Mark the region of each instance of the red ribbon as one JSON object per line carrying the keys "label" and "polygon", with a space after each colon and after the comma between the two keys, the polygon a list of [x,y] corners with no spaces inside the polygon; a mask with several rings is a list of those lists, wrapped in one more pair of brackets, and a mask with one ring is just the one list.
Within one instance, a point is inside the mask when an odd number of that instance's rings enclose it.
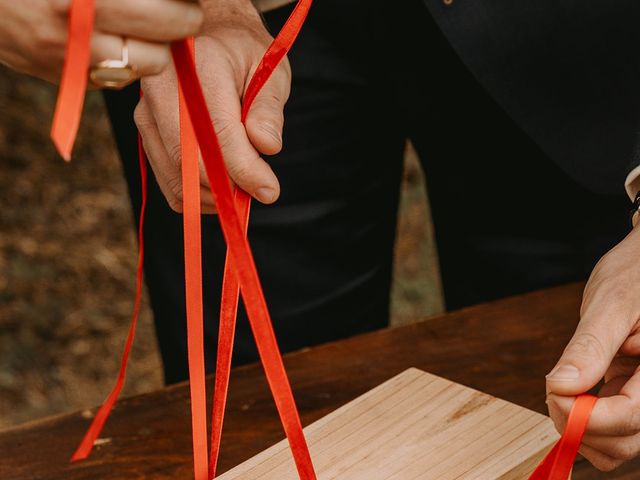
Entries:
{"label": "red ribbon", "polygon": [[66,47],[65,59],[51,131],[51,137],[59,153],[65,160],[69,161],[79,126],[88,80],[88,73],[91,53],[90,48],[94,21],[95,5],[95,0],[72,0],[69,11],[68,26],[68,37]]}
{"label": "red ribbon", "polygon": [[576,399],[569,415],[565,429],[560,439],[529,478],[529,480],[568,480],[591,414],[598,398],[590,395],[582,395]]}
{"label": "red ribbon", "polygon": [[141,300],[143,284],[144,242],[144,222],[147,200],[147,166],[141,139],[139,135],[138,140],[139,163],[141,178],[141,208],[138,229],[139,252],[137,268],[135,301],[131,324],[125,344],[118,376],[115,385],[105,401],[98,411],[80,444],[70,460],[73,462],[87,458],[91,451],[123,387],[125,379],[127,365],[131,349],[133,344]]}
{"label": "red ribbon", "polygon": [[[194,480],[208,480],[207,424],[205,368],[202,279],[200,177],[198,147],[194,130],[187,109],[181,85],[179,85],[179,109],[181,152],[181,164],[183,188],[183,214],[186,312],[187,330],[188,359],[190,386],[194,472]],[[186,42],[192,54],[195,50],[194,41],[191,39]]]}
{"label": "red ribbon", "polygon": [[[260,355],[301,479],[315,480],[315,474],[295,403],[275,337],[266,303],[246,234],[250,202],[247,194],[236,190],[236,201],[243,207],[240,217],[236,209],[222,154],[196,73],[192,40],[183,40],[172,45],[171,49],[179,80],[180,129],[181,134],[185,246],[185,277],[189,366],[191,388],[194,470],[196,480],[205,480],[210,474],[212,479],[217,461],[227,390],[239,289],[239,284]],[[216,376],[212,440],[213,464],[209,467],[206,432],[206,395],[203,341],[200,198],[200,182],[198,164],[198,144],[203,157],[228,249],[222,305],[220,369]],[[52,137],[63,157],[69,158],[77,132],[86,88],[94,10],[93,1],[74,0],[71,6],[66,58],[52,130]],[[146,204],[146,162],[139,138],[139,152],[142,181],[142,206],[138,233],[140,244],[135,308],[116,384],[99,410],[71,460],[85,459],[90,453],[124,384],[126,368],[134,337],[141,295],[143,273],[143,229]],[[244,121],[253,101],[293,43],[307,15],[312,0],[301,0],[280,33],[269,48],[251,81],[244,98],[242,116]]]}
{"label": "red ribbon", "polygon": [[[180,84],[202,156],[205,168],[211,187],[230,258],[237,281],[242,286],[241,291],[247,313],[266,375],[270,387],[293,454],[300,478],[304,480],[315,480],[315,474],[295,403],[277,344],[270,317],[250,247],[234,204],[231,186],[220,147],[200,84],[198,80],[193,57],[186,41],[172,43],[172,53]],[[193,195],[185,190],[184,195]]]}
{"label": "red ribbon", "polygon": [[[183,197],[185,244],[185,280],[195,480],[206,480],[215,476],[227,395],[239,295],[241,293],[268,381],[293,454],[300,478],[304,480],[315,480],[316,477],[293,396],[274,334],[268,310],[249,244],[246,238],[250,208],[250,196],[238,188],[235,192],[235,202],[222,154],[196,73],[192,39],[173,43],[171,48],[179,80],[180,128],[182,156]],[[198,144],[200,149],[228,247],[222,291],[218,353],[212,419],[211,452],[208,459],[206,429],[206,395],[203,340],[200,193],[200,181],[198,163]],[[68,160],[76,137],[86,90],[94,12],[94,0],[72,0],[69,16],[69,33],[65,63],[51,133],[52,138],[61,155]],[[142,203],[138,228],[139,246],[135,306],[116,384],[99,410],[71,461],[85,459],[90,453],[124,384],[127,363],[134,338],[142,291],[144,247],[143,229],[147,198],[146,183],[147,172],[145,157],[139,137],[138,141],[142,189]],[[569,476],[591,413],[597,398],[586,395],[578,397],[571,411],[562,437],[531,476],[529,480],[566,480]],[[286,23],[266,53],[247,89],[243,103],[241,121],[245,121],[253,101],[296,39],[311,6],[312,0],[300,0]]]}
{"label": "red ribbon", "polygon": [[[229,250],[226,256],[221,299],[215,384],[212,413],[211,443],[209,471],[209,478],[214,479],[218,462],[231,365],[240,288],[234,270],[231,256]],[[253,102],[274,71],[293,45],[304,23],[313,0],[300,0],[265,54],[250,82],[244,96],[242,108],[242,122],[245,123]],[[247,233],[251,201],[251,197],[243,190],[235,188],[235,203],[245,237]]]}

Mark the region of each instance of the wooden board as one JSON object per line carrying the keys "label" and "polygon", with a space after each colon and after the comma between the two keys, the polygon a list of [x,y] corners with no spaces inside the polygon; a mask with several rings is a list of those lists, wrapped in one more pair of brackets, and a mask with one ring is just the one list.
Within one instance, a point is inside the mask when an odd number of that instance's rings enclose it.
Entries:
{"label": "wooden board", "polygon": [[[409,369],[309,426],[305,430],[319,480],[341,479],[348,480],[445,480],[450,479],[515,480],[526,479],[558,437],[552,423],[547,417],[516,405],[416,369]],[[288,444],[284,440],[221,476],[219,480],[294,480],[298,478]]]}

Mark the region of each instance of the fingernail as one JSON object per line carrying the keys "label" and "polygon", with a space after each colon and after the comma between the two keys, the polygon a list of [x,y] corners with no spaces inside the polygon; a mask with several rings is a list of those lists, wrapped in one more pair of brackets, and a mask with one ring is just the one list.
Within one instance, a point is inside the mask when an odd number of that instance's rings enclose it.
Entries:
{"label": "fingernail", "polygon": [[559,365],[550,372],[546,377],[548,380],[557,381],[574,381],[580,378],[580,371],[575,366],[569,365]]}
{"label": "fingernail", "polygon": [[262,203],[272,203],[275,199],[276,194],[275,190],[267,187],[263,187],[258,189],[255,193],[255,197]]}
{"label": "fingernail", "polygon": [[264,123],[260,125],[263,131],[264,131],[280,144],[282,143],[282,137],[281,132],[270,124],[266,123]]}

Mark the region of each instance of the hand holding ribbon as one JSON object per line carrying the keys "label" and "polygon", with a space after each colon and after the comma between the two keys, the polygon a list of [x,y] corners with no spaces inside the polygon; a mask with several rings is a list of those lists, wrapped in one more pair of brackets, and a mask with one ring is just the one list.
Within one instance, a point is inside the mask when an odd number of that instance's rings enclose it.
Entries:
{"label": "hand holding ribbon", "polygon": [[189,4],[179,0],[51,0],[53,1],[19,2],[0,1],[0,14],[11,19],[6,24],[10,27],[0,41],[0,62],[6,63],[19,70],[52,82],[60,82],[60,89],[50,135],[62,157],[69,161],[79,124],[87,84],[88,67],[105,60],[121,58],[124,37],[128,38],[129,61],[139,76],[158,74],[170,63],[169,42],[195,34],[199,29],[203,19],[201,8],[196,4]]}
{"label": "hand holding ribbon", "polygon": [[600,390],[580,451],[598,469],[608,471],[637,456],[640,451],[640,315],[640,269],[637,262],[640,257],[640,230],[636,227],[624,240],[602,258],[593,271],[584,292],[580,324],[556,366],[547,377],[547,386],[549,410],[558,430],[562,431],[567,420],[574,397],[592,389],[604,378],[604,384]]}
{"label": "hand holding ribbon", "polygon": [[[220,221],[228,246],[233,275],[241,290],[248,315],[265,371],[302,480],[315,480],[315,474],[293,397],[275,338],[268,311],[249,245],[246,239],[246,219],[241,219],[236,210],[220,144],[210,118],[208,108],[197,76],[193,53],[193,43],[184,40],[171,45],[179,81],[182,112],[188,111],[190,124],[184,115],[180,115],[181,135],[180,149],[189,165],[183,164],[185,235],[185,254],[190,375],[192,382],[192,419],[194,439],[194,463],[196,480],[206,479],[208,461],[204,404],[204,366],[202,350],[202,311],[200,239],[200,191],[198,185],[199,170],[197,164],[196,140],[202,153],[205,169],[220,216]],[[242,118],[245,122],[250,107],[294,41],[306,17],[311,1],[302,0],[257,69],[246,95]],[[134,316],[122,363],[121,371],[116,385],[94,420],[73,459],[82,459],[88,455],[108,416],[122,385],[129,351],[132,342],[136,316]],[[58,109],[73,119],[80,112],[75,109],[67,110],[83,94],[85,85],[67,82],[67,91],[74,95],[59,99]],[[72,54],[79,47],[85,52],[89,35],[73,35],[70,28],[69,50]],[[82,10],[72,10],[81,21],[81,25],[91,26],[93,8]],[[86,67],[86,56],[79,63],[69,57],[64,68],[77,77],[77,68]],[[69,151],[75,137],[75,130],[70,133],[65,132]],[[146,167],[141,153],[141,170]]]}
{"label": "hand holding ribbon", "polygon": [[[248,86],[273,38],[267,31],[258,13],[249,0],[209,0],[205,11],[210,13],[200,33],[195,39],[197,68],[209,110],[215,118],[217,132],[229,175],[233,183],[262,203],[273,203],[281,193],[279,183],[270,166],[261,156],[277,154],[282,147],[283,109],[290,93],[291,73],[286,57],[278,64],[269,80],[265,82],[253,102],[247,102]],[[148,158],[160,187],[171,209],[182,212],[183,188],[180,170],[181,165],[180,132],[178,117],[177,80],[174,69],[169,68],[159,75],[143,79],[142,86],[145,93],[136,110],[135,119],[142,136]],[[216,212],[204,167],[201,163],[200,176],[202,212],[207,213]],[[247,119],[243,118],[242,109],[251,104]]]}

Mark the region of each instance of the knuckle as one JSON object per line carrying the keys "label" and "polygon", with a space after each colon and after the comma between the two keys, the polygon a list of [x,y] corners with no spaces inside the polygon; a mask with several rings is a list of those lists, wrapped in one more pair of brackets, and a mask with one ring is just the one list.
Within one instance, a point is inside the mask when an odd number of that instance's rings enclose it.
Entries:
{"label": "knuckle", "polygon": [[227,169],[229,174],[232,179],[238,183],[243,183],[251,174],[251,169],[249,163],[243,160],[235,159],[227,164]]}
{"label": "knuckle", "polygon": [[636,448],[630,445],[626,444],[622,444],[616,449],[616,453],[615,457],[620,460],[627,461],[634,459],[637,456],[638,452]]}
{"label": "knuckle", "polygon": [[233,121],[229,120],[223,115],[218,118],[215,126],[216,134],[217,134],[220,146],[224,150],[232,144],[236,131],[236,127]]}
{"label": "knuckle", "polygon": [[181,161],[182,150],[180,144],[175,144],[169,148],[168,153],[169,157],[174,164],[179,165],[180,165]]}
{"label": "knuckle", "polygon": [[624,425],[624,429],[625,433],[632,435],[640,432],[640,404],[634,402],[631,407],[629,413],[626,417],[626,424]]}
{"label": "knuckle", "polygon": [[182,206],[182,202],[172,197],[167,197],[166,199],[168,204],[172,211],[176,212],[177,213],[181,213],[183,209]]}
{"label": "knuckle", "polygon": [[568,353],[584,358],[587,358],[592,361],[595,354],[600,359],[606,358],[606,350],[601,340],[594,334],[590,332],[581,332],[576,334],[567,349]]}
{"label": "knuckle", "polygon": [[605,472],[610,472],[616,469],[620,465],[620,461],[605,459],[600,459],[592,463],[599,470]]}
{"label": "knuckle", "polygon": [[143,129],[149,123],[148,117],[145,113],[140,103],[134,108],[134,122],[136,126],[137,126],[139,130]]}
{"label": "knuckle", "polygon": [[42,56],[42,52],[64,52],[66,40],[56,29],[45,27],[38,24],[37,28],[31,29],[31,36],[32,40],[31,45],[31,53],[36,57]]}
{"label": "knuckle", "polygon": [[182,21],[181,25],[182,31],[182,36],[188,36],[196,34],[200,29],[204,20],[204,16],[202,10],[195,5],[187,5],[187,10],[182,17]]}
{"label": "knuckle", "polygon": [[149,74],[153,75],[161,73],[169,65],[171,58],[168,45],[163,47],[156,47],[154,53],[152,57],[152,61],[149,68]]}
{"label": "knuckle", "polygon": [[167,200],[170,206],[174,211],[178,211],[182,208],[183,198],[183,191],[181,179],[178,175],[167,179],[167,187],[169,190],[169,195],[167,196]]}

